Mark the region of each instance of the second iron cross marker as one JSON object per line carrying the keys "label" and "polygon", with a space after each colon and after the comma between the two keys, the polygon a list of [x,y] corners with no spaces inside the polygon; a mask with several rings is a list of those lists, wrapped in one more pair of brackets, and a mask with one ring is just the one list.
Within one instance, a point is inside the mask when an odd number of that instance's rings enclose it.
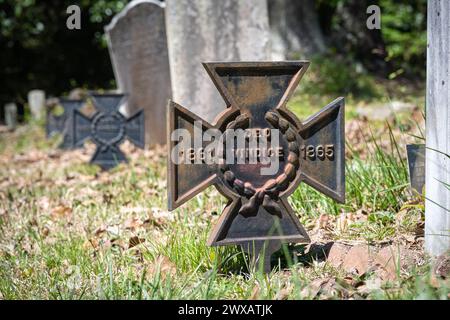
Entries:
{"label": "second iron cross marker", "polygon": [[[296,116],[286,108],[286,104],[309,65],[307,61],[279,62],[204,63],[205,68],[227,104],[227,109],[218,116],[214,124],[210,124],[178,104],[170,102],[168,115],[169,151],[192,161],[176,161],[170,156],[168,166],[169,210],[174,210],[212,184],[229,200],[207,243],[212,246],[237,244],[263,262],[265,272],[270,272],[270,255],[281,247],[281,243],[305,243],[311,241],[288,202],[290,196],[302,181],[339,202],[345,202],[344,98],[339,98],[302,123]],[[203,153],[208,147],[208,140],[199,145],[194,140],[186,146],[186,141],[173,139],[175,130],[183,130],[191,135],[200,130],[203,134],[213,129],[223,134],[223,154],[215,155],[222,159],[229,151],[242,160],[232,163],[227,161],[207,162]],[[231,130],[243,130],[248,137],[265,135],[271,144],[262,150],[246,145],[238,147],[224,137]],[[261,154],[272,154],[277,162],[276,171],[263,175],[261,169],[270,165],[260,162],[247,162],[254,153],[257,160]],[[271,137],[270,132],[280,133],[275,136]],[[201,162],[197,159],[202,151]]]}

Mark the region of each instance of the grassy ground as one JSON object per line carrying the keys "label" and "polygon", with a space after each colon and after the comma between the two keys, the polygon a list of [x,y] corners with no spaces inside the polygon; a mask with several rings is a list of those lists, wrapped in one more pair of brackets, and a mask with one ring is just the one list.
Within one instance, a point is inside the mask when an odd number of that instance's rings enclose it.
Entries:
{"label": "grassy ground", "polygon": [[[398,121],[369,128],[367,122],[355,119],[353,111],[358,101],[350,99],[347,117],[347,203],[341,206],[307,186],[301,186],[289,200],[310,233],[316,247],[322,248],[331,242],[352,248],[363,245],[375,251],[387,245],[407,253],[408,259],[401,255],[395,265],[395,273],[385,278],[375,269],[354,272],[332,263],[319,254],[315,254],[312,246],[289,246],[273,262],[275,269],[270,275],[263,275],[250,264],[238,247],[212,248],[206,246],[206,239],[226,202],[212,187],[172,213],[166,210],[166,163],[164,149],[138,150],[128,144],[122,145],[130,158],[130,164],[120,166],[110,172],[102,172],[86,163],[93,151],[92,144],[81,150],[62,153],[56,150],[57,139],[45,140],[42,126],[33,125],[21,127],[13,133],[0,133],[0,299],[254,299],[258,298],[283,299],[449,299],[449,281],[435,276],[431,269],[428,258],[423,254],[423,202],[408,191],[403,145],[416,139],[399,129],[404,123]],[[303,94],[295,96],[291,104],[298,116],[303,117],[319,109],[313,106],[326,98]],[[418,135],[413,126],[410,133]]]}

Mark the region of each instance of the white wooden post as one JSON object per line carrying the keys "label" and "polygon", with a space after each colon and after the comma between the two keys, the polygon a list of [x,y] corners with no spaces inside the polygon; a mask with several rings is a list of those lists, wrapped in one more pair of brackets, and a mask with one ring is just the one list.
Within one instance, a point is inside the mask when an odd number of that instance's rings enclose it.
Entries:
{"label": "white wooden post", "polygon": [[[426,116],[426,194],[425,231],[425,243],[426,251],[433,256],[444,254],[450,249],[450,190],[450,160],[445,154],[450,155],[450,36],[450,0],[428,0],[428,16],[427,83]],[[446,188],[445,183],[449,184]]]}

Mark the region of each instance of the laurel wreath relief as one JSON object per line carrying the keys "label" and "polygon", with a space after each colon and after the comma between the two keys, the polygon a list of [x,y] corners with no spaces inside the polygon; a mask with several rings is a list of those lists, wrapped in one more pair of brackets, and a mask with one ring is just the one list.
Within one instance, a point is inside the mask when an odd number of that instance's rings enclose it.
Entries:
{"label": "laurel wreath relief", "polygon": [[103,152],[109,149],[117,149],[116,143],[117,145],[123,138],[125,134],[125,126],[120,115],[114,114],[111,115],[112,117],[117,119],[121,124],[119,127],[119,130],[115,138],[114,138],[110,140],[106,140],[99,137],[98,132],[97,126],[99,121],[103,118],[107,116],[103,114],[100,114],[95,116],[91,124],[91,131],[95,141],[96,139],[100,144],[101,151]]}
{"label": "laurel wreath relief", "polygon": [[[281,208],[279,202],[279,194],[287,189],[290,183],[295,179],[297,170],[299,166],[299,147],[296,138],[295,130],[291,128],[290,122],[280,117],[277,113],[268,111],[265,115],[265,119],[276,129],[279,129],[284,137],[288,142],[289,153],[287,159],[287,163],[283,171],[278,177],[268,180],[261,188],[255,188],[251,182],[247,181],[243,181],[237,178],[228,165],[222,164],[220,168],[223,174],[224,179],[234,191],[242,197],[249,199],[239,210],[239,214],[246,216],[255,216],[261,205],[268,213],[281,217]],[[250,118],[246,115],[240,115],[227,125],[226,129],[244,129],[248,128]],[[226,143],[226,139],[224,139],[224,144]]]}

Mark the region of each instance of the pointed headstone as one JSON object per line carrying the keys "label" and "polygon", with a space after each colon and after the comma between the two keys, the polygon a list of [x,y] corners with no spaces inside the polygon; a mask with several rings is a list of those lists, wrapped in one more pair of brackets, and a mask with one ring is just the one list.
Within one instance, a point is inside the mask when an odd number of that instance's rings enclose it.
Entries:
{"label": "pointed headstone", "polygon": [[145,124],[146,132],[145,141],[147,145],[165,144],[166,128],[166,110],[167,102],[171,97],[171,86],[164,13],[165,4],[155,0],[136,0],[129,3],[120,13],[115,16],[110,24],[105,29],[107,35],[110,55],[119,92],[127,93],[128,97],[126,112],[129,117],[139,109],[145,110]]}
{"label": "pointed headstone", "polygon": [[211,80],[204,71],[201,63],[205,61],[227,61],[227,62],[248,60],[255,61],[270,60],[270,41],[267,5],[267,0],[222,0],[218,1],[204,0],[168,0],[166,10],[166,20],[172,85],[173,99],[210,123],[226,106]]}

